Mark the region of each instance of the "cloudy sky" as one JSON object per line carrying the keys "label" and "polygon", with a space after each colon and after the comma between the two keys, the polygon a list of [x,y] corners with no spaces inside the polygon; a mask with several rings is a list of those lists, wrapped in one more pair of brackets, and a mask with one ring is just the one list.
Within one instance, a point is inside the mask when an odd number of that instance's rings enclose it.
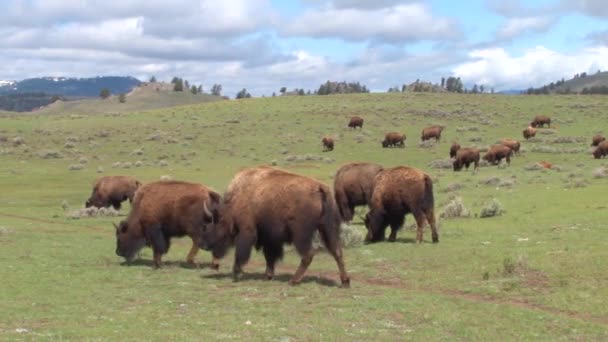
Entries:
{"label": "cloudy sky", "polygon": [[327,80],[359,81],[375,91],[385,91],[388,87],[420,80],[439,82],[442,76],[456,75],[462,78],[467,86],[477,83],[500,90],[519,89],[536,86],[581,72],[608,70],[608,7],[605,0],[465,0],[171,0],[105,0],[1,0],[0,8],[0,80],[18,80],[30,77],[47,76],[86,77],[100,75],[131,75],[145,81],[154,74],[159,80],[167,80],[176,75],[208,88],[214,83],[221,83],[227,95],[231,96],[244,86],[254,95],[270,94],[281,87],[314,89]]}

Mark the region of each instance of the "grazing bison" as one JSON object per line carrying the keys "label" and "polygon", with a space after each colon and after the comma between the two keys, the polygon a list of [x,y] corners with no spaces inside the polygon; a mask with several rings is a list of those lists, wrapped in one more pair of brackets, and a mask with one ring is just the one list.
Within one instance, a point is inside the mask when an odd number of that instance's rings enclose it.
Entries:
{"label": "grazing bison", "polygon": [[368,230],[366,241],[375,242],[384,240],[386,227],[390,224],[391,230],[389,241],[395,241],[397,232],[404,224],[406,214],[411,213],[415,218],[417,225],[416,241],[421,244],[423,237],[423,227],[426,219],[431,226],[433,243],[437,243],[439,238],[435,221],[433,185],[430,176],[415,168],[400,166],[381,171],[376,177],[369,211],[365,218],[365,224]]}
{"label": "grazing bison", "polygon": [[266,277],[272,279],[276,262],[283,257],[283,244],[293,243],[301,258],[301,263],[290,281],[292,285],[300,282],[314,255],[312,243],[314,232],[318,232],[328,251],[334,258],[339,268],[342,285],[348,288],[350,281],[344,265],[340,237],[340,214],[331,191],[327,186],[316,180],[271,167],[260,167],[242,170],[234,176],[225,194],[223,203],[219,209],[206,211],[215,218],[215,223],[206,227],[203,236],[201,247],[212,251],[214,257],[222,258],[231,244],[235,245],[235,258],[233,268],[233,280],[238,280],[242,272],[242,267],[249,260],[252,248],[262,249],[266,260]]}
{"label": "grazing bison", "polygon": [[537,115],[530,124],[530,126],[535,127],[533,128],[539,127],[543,128],[546,123],[549,128],[551,124],[551,120],[548,116],[542,115]]}
{"label": "grazing bison", "polygon": [[440,126],[429,126],[431,127],[427,127],[422,130],[421,139],[423,141],[429,140],[433,138],[437,141],[440,141],[442,131],[444,128]]}
{"label": "grazing bison", "polygon": [[382,144],[383,148],[390,147],[394,147],[398,146],[400,147],[404,147],[404,142],[406,138],[405,134],[401,134],[397,132],[390,132],[385,134],[385,138],[382,142]]}
{"label": "grazing bison", "polygon": [[133,259],[137,252],[146,245],[152,247],[155,268],[161,267],[161,256],[169,250],[171,237],[189,236],[193,242],[192,247],[187,257],[187,262],[192,264],[198,251],[203,227],[214,218],[205,214],[205,208],[216,208],[220,202],[220,195],[203,185],[199,184],[176,181],[160,181],[147,184],[141,187],[136,194],[131,211],[127,219],[120,222],[116,229],[117,243],[116,254],[123,257],[129,262]]}
{"label": "grazing bison", "polygon": [[492,164],[495,165],[499,164],[502,159],[506,159],[507,164],[510,165],[510,159],[513,153],[512,149],[509,147],[501,144],[497,144],[492,146],[491,147],[484,156],[483,159]]}
{"label": "grazing bison", "polygon": [[142,184],[135,178],[128,176],[106,176],[98,179],[94,184],[92,193],[89,199],[85,202],[85,206],[88,208],[93,206],[99,208],[112,206],[118,211],[121,207],[121,203],[128,199],[131,204],[135,193]]}
{"label": "grazing bison", "polygon": [[523,137],[527,140],[530,138],[535,137],[536,133],[537,132],[535,128],[531,126],[528,126],[523,132]]}
{"label": "grazing bison", "polygon": [[468,170],[471,163],[475,164],[474,165],[474,170],[477,170],[479,164],[480,158],[480,153],[478,149],[474,148],[462,148],[457,151],[453,165],[453,171],[461,171],[463,166]]}
{"label": "grazing bison", "polygon": [[606,140],[606,138],[601,135],[598,134],[593,136],[591,146],[597,146],[602,142]]}
{"label": "grazing bison", "polygon": [[381,165],[370,163],[350,163],[341,167],[337,172],[334,178],[334,188],[335,198],[341,215],[342,221],[349,222],[353,219],[354,213],[354,207],[369,204],[373,190],[374,178],[382,169]]}
{"label": "grazing bison", "polygon": [[605,140],[598,144],[597,148],[593,151],[593,156],[597,159],[599,159],[607,155],[608,155],[608,141]]}
{"label": "grazing bison", "polygon": [[334,139],[331,137],[327,136],[322,139],[323,149],[323,151],[332,151],[334,148]]}
{"label": "grazing bison", "polygon": [[455,158],[457,154],[457,152],[461,147],[458,143],[454,142],[453,142],[450,148],[449,155],[450,153],[450,158]]}
{"label": "grazing bison", "polygon": [[353,116],[350,120],[348,126],[350,128],[356,129],[356,127],[359,127],[361,130],[363,125],[364,120],[361,117],[357,116]]}
{"label": "grazing bison", "polygon": [[514,154],[519,154],[520,146],[520,142],[514,139],[512,139],[504,138],[506,139],[502,139],[501,144],[506,146],[512,149]]}

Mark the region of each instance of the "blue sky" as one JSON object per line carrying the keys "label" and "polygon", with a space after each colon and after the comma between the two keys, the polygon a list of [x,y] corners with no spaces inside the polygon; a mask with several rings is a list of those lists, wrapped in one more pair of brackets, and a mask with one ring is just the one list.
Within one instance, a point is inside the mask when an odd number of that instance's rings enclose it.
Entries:
{"label": "blue sky", "polygon": [[577,73],[608,69],[608,7],[603,0],[549,0],[527,1],[476,0],[462,1],[440,0],[222,0],[175,0],[170,3],[159,0],[104,1],[80,0],[76,6],[73,1],[51,0],[5,0],[0,3],[0,35],[0,80],[14,80],[39,76],[62,76],[131,75],[145,80],[153,75],[165,81],[177,75],[208,89],[213,83],[221,83],[229,96],[245,87],[254,95],[270,95],[281,87],[315,89],[326,80],[360,81],[375,91],[383,91],[392,86],[411,83],[417,79],[439,83],[442,76],[459,76],[468,87],[476,83],[498,90],[536,86]]}

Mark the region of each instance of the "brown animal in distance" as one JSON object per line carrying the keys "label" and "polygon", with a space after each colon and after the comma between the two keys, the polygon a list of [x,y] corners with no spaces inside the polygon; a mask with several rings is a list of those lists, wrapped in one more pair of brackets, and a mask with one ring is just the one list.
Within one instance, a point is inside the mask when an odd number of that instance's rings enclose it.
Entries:
{"label": "brown animal in distance", "polygon": [[444,128],[445,127],[439,126],[429,126],[431,127],[427,127],[422,130],[421,139],[423,141],[429,140],[433,138],[438,142],[439,142],[441,138],[441,134]]}
{"label": "brown animal in distance", "polygon": [[334,139],[331,137],[327,136],[322,139],[323,149],[323,151],[332,151],[334,148]]}
{"label": "brown animal in distance", "polygon": [[98,179],[94,184],[92,193],[89,199],[85,203],[85,207],[89,208],[93,206],[99,208],[112,206],[114,209],[119,210],[122,202],[128,199],[131,204],[137,189],[142,185],[139,181],[133,177],[127,176],[106,176]]}
{"label": "brown animal in distance", "polygon": [[479,149],[473,148],[462,148],[457,151],[455,158],[453,162],[453,171],[461,171],[463,166],[468,170],[470,164],[474,164],[474,170],[478,169],[480,158],[480,154]]}
{"label": "brown animal in distance", "polygon": [[597,148],[593,151],[593,155],[595,159],[599,159],[605,157],[607,154],[608,156],[608,140],[605,140],[598,144]]}
{"label": "brown animal in distance", "polygon": [[502,159],[506,159],[507,164],[510,165],[510,159],[513,153],[512,149],[507,146],[501,144],[497,144],[492,146],[491,147],[484,156],[483,159],[491,164],[495,165],[499,164]]}
{"label": "brown animal in distance", "polygon": [[520,146],[520,142],[514,139],[513,139],[506,138],[501,140],[501,144],[506,146],[512,149],[514,154],[519,154]]}
{"label": "brown animal in distance", "polygon": [[523,137],[527,140],[533,137],[535,137],[536,133],[537,132],[535,128],[531,126],[528,126],[523,132]]}
{"label": "brown animal in distance", "polygon": [[356,129],[356,127],[359,127],[361,130],[363,125],[364,120],[361,117],[357,116],[353,116],[350,120],[348,126],[350,128]]}
{"label": "brown animal in distance", "polygon": [[[220,195],[201,184],[175,181],[160,181],[147,184],[141,187],[135,197],[132,209],[127,219],[120,222],[116,227],[117,246],[116,255],[124,257],[129,264],[139,250],[146,245],[152,247],[155,267],[161,267],[161,256],[169,251],[171,237],[189,236],[192,240],[192,247],[187,257],[187,263],[194,264],[194,258],[198,252],[203,227],[214,219],[210,216],[206,215],[205,208],[216,208],[220,202]],[[217,261],[211,264],[216,267]]]}
{"label": "brown animal in distance", "polygon": [[541,128],[544,127],[545,123],[550,129],[551,125],[551,120],[548,116],[544,115],[538,115],[531,121],[530,126],[534,128],[541,127]]}
{"label": "brown animal in distance", "polygon": [[354,210],[356,206],[366,205],[370,203],[371,198],[374,186],[374,177],[383,169],[380,165],[372,163],[350,163],[344,165],[338,169],[334,178],[334,191],[335,197],[340,213],[343,222],[351,222],[354,216]]}
{"label": "brown animal in distance", "polygon": [[592,141],[591,146],[597,146],[602,142],[606,140],[606,138],[599,134],[592,136]]}
{"label": "brown animal in distance", "polygon": [[392,147],[405,147],[404,142],[406,138],[405,134],[403,134],[396,132],[390,132],[385,134],[385,138],[382,142],[382,144],[383,148]]}
{"label": "brown animal in distance", "polygon": [[290,281],[292,285],[300,282],[314,256],[312,242],[314,233],[318,231],[327,250],[334,258],[338,266],[342,285],[347,288],[351,283],[344,264],[340,238],[340,214],[331,191],[328,186],[316,180],[279,169],[265,166],[243,170],[237,173],[231,181],[220,208],[212,212],[215,223],[205,228],[201,247],[212,252],[217,259],[225,255],[230,245],[235,244],[235,256],[233,268],[233,279],[237,281],[242,273],[242,268],[249,260],[252,248],[262,249],[266,260],[266,277],[272,280],[276,262],[283,257],[283,245],[293,243],[295,249],[301,257],[301,263]]}
{"label": "brown animal in distance", "polygon": [[450,158],[455,158],[458,150],[461,148],[461,147],[462,146],[455,142],[453,142],[450,148],[449,154],[450,156]]}

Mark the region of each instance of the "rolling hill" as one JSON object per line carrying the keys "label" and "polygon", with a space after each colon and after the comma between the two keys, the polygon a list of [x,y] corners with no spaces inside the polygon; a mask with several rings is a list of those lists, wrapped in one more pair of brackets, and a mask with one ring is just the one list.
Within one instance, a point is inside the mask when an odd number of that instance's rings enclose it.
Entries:
{"label": "rolling hill", "polygon": [[46,77],[25,79],[21,81],[0,81],[0,95],[24,93],[44,93],[50,95],[60,95],[66,97],[97,97],[103,88],[108,88],[112,94],[127,93],[142,83],[138,79],[128,76],[102,76],[104,77],[84,78]]}
{"label": "rolling hill", "polygon": [[542,86],[538,88],[529,88],[527,91],[528,94],[559,94],[580,93],[584,93],[584,90],[599,87],[608,87],[608,72],[598,72],[594,74],[581,73],[568,80],[559,80]]}

